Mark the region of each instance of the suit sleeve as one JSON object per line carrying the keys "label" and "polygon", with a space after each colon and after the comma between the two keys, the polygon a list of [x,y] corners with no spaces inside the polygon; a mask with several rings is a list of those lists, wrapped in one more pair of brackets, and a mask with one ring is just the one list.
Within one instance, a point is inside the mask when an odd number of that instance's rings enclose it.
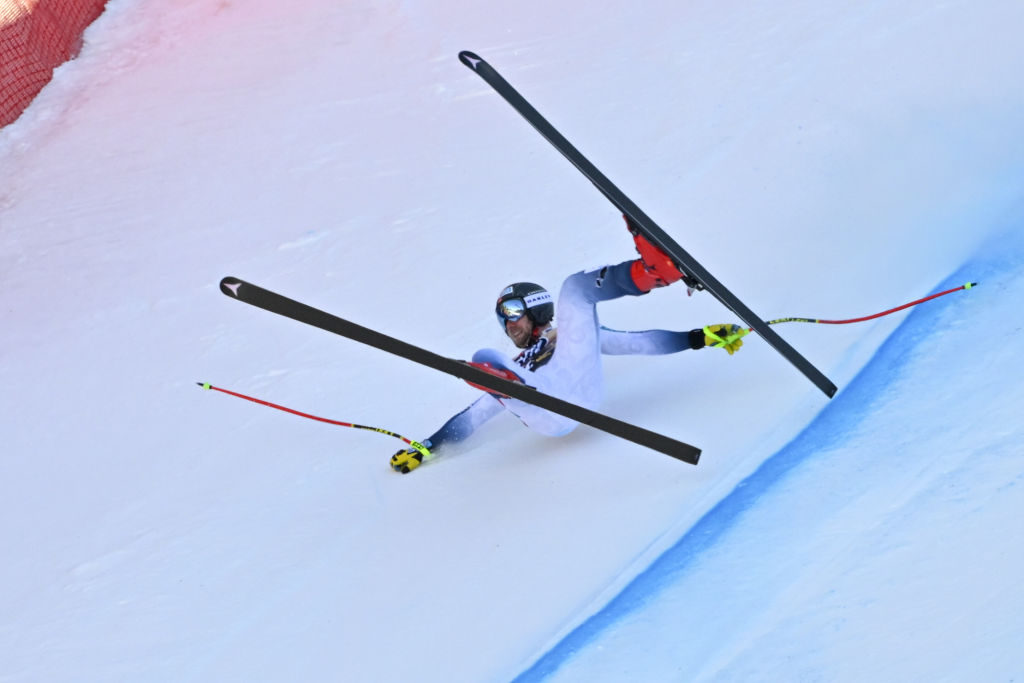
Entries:
{"label": "suit sleeve", "polygon": [[503,406],[493,397],[489,395],[483,395],[462,411],[451,418],[436,432],[429,437],[431,451],[442,450],[446,446],[463,441],[471,435],[482,425],[504,410]]}
{"label": "suit sleeve", "polygon": [[704,338],[702,330],[696,330],[681,332],[662,330],[632,331],[618,331],[601,326],[600,333],[601,353],[605,355],[662,355],[675,353],[685,350],[696,350],[704,347]]}

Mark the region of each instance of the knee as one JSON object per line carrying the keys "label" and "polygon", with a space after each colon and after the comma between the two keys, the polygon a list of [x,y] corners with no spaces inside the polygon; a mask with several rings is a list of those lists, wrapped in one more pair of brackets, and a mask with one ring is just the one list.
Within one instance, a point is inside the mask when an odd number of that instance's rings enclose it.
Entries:
{"label": "knee", "polygon": [[602,285],[604,268],[593,271],[581,271],[567,277],[564,281],[560,290],[558,303],[573,301],[591,303],[596,303],[596,294]]}
{"label": "knee", "polygon": [[571,275],[564,281],[560,295],[559,302],[563,297],[588,304],[592,304],[625,296],[637,296],[645,292],[640,291],[633,282],[629,274],[630,261],[615,265],[610,265],[589,271],[584,271]]}
{"label": "knee", "polygon": [[494,349],[487,348],[476,351],[471,358],[472,362],[479,363],[488,363],[500,365],[504,365],[504,355]]}

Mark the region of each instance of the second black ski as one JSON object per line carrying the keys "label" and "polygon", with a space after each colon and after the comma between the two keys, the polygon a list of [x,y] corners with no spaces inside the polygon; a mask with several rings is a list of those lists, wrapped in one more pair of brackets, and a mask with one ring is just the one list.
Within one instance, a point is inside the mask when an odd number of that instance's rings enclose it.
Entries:
{"label": "second black ski", "polygon": [[472,52],[464,51],[459,54],[460,61],[480,76],[544,137],[596,186],[599,191],[626,216],[630,224],[673,259],[679,269],[695,280],[788,360],[831,399],[838,389],[829,379],[774,331],[758,316],[713,276],[636,205],[543,117],[540,113],[487,62]]}

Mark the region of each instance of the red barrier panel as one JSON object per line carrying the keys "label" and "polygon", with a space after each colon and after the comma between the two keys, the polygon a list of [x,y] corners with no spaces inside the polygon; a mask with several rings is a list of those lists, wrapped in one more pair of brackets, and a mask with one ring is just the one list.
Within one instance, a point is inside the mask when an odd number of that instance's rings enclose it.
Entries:
{"label": "red barrier panel", "polygon": [[81,46],[81,36],[86,27],[102,13],[107,0],[0,0],[0,127],[15,121],[50,79],[54,68],[76,55]]}

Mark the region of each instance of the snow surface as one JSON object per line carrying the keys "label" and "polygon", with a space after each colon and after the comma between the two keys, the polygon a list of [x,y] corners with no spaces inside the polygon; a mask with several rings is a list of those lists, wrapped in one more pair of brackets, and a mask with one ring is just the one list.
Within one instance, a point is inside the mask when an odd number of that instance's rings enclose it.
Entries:
{"label": "snow surface", "polygon": [[[0,131],[0,545],[0,681],[960,680],[1019,681],[1024,675],[1022,348],[1024,131],[1021,127],[1024,6],[1020,2],[814,2],[560,3],[473,4],[111,0],[78,59],[64,66],[20,121]],[[895,316],[848,327],[791,324],[777,329],[842,388],[831,402],[755,338],[734,358],[710,350],[660,358],[609,358],[606,412],[704,447],[698,468],[584,428],[560,440],[538,437],[502,415],[463,450],[400,477],[386,467],[397,440],[312,422],[195,387],[201,380],[313,413],[423,437],[476,396],[463,382],[224,298],[216,284],[229,273],[455,358],[504,342],[490,310],[499,288],[520,278],[555,285],[570,271],[631,257],[632,244],[613,208],[455,56],[464,48],[485,56],[618,185],[762,316],[861,316],[973,279],[982,285]],[[687,298],[681,286],[601,308],[611,327],[685,329],[731,318],[710,296]]]}

